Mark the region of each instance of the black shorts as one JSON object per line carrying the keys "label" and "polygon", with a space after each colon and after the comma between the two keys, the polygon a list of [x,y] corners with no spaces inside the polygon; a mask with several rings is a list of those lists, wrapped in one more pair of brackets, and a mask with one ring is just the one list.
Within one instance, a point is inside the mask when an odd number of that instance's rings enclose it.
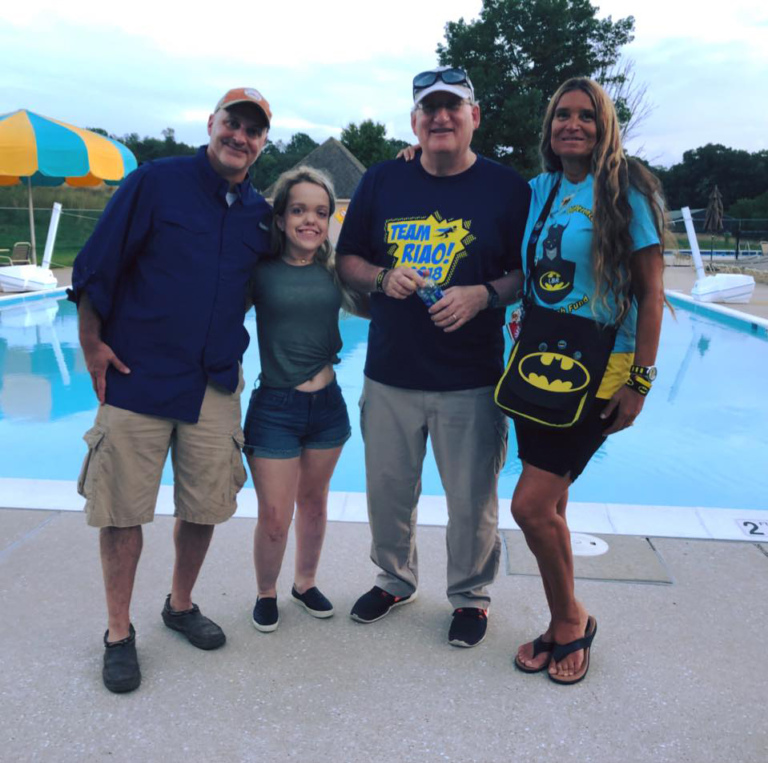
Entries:
{"label": "black shorts", "polygon": [[607,420],[600,419],[600,414],[609,401],[597,398],[583,422],[573,427],[563,429],[549,428],[534,425],[524,420],[514,419],[514,424],[518,447],[518,456],[522,461],[548,472],[564,477],[569,475],[571,482],[575,482],[595,453],[606,439],[603,433],[614,421],[618,408]]}

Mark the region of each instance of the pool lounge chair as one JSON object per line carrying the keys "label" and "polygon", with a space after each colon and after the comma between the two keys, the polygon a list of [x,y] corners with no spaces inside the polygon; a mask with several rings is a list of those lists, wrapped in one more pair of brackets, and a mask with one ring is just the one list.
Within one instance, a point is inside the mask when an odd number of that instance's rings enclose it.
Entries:
{"label": "pool lounge chair", "polygon": [[4,261],[9,265],[21,265],[32,264],[31,257],[32,246],[30,242],[16,242],[14,245],[10,256],[0,255],[0,260]]}
{"label": "pool lounge chair", "polygon": [[41,267],[33,264],[30,257],[32,249],[29,242],[17,242],[14,246],[10,257],[0,255],[0,292],[11,293],[17,293],[33,291],[46,291],[57,287],[57,281],[51,270],[47,267]]}

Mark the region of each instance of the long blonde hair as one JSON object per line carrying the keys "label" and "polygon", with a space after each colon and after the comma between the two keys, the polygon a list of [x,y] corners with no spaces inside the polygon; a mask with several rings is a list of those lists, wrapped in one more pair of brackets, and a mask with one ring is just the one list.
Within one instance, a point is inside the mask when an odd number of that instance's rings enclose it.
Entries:
{"label": "long blonde hair", "polygon": [[[279,257],[284,253],[286,246],[285,232],[277,226],[277,216],[284,217],[286,212],[291,189],[298,184],[305,182],[319,186],[327,193],[329,200],[329,218],[333,216],[336,206],[336,198],[332,181],[323,171],[307,166],[299,166],[283,173],[276,182],[273,204],[274,216],[272,226],[272,256]],[[350,313],[356,312],[357,294],[345,286],[338,275],[335,262],[335,251],[330,238],[326,238],[316,253],[314,260],[328,271],[342,296],[342,309]]]}
{"label": "long blonde hair", "polygon": [[562,162],[551,148],[552,125],[558,101],[566,93],[577,90],[586,94],[594,106],[597,131],[597,141],[592,153],[590,171],[594,177],[593,206],[593,231],[592,251],[595,298],[608,310],[608,296],[613,295],[617,309],[614,320],[619,321],[625,317],[631,305],[631,278],[629,265],[632,252],[632,240],[629,229],[633,213],[629,201],[629,186],[633,187],[645,196],[651,209],[654,224],[663,250],[666,229],[663,191],[659,180],[637,160],[626,156],[621,143],[621,132],[614,104],[601,86],[587,77],[570,78],[562,84],[551,98],[544,118],[540,148],[543,167],[547,172],[563,172]]}

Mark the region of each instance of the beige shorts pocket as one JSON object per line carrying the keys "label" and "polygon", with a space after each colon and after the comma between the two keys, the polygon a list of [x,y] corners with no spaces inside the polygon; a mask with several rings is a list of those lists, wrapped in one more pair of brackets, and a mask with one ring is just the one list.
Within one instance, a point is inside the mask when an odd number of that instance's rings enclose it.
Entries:
{"label": "beige shorts pocket", "polygon": [[103,447],[103,442],[106,432],[102,429],[98,427],[93,427],[84,434],[83,438],[89,448],[83,462],[77,484],[77,490],[80,495],[87,498],[92,494],[94,486],[97,481]]}
{"label": "beige shorts pocket", "polygon": [[232,438],[235,446],[233,450],[232,463],[232,489],[233,487],[232,498],[234,499],[243,487],[247,479],[247,473],[243,461],[243,457],[242,453],[245,442],[243,431],[241,430],[233,434]]}

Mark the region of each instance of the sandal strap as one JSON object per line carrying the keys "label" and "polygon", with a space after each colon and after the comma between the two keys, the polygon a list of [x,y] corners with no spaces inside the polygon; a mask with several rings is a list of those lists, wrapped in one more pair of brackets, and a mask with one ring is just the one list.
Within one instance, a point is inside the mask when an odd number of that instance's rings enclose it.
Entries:
{"label": "sandal strap", "polygon": [[540,636],[533,640],[533,658],[537,657],[539,654],[552,652],[555,647],[555,642],[546,641]]}
{"label": "sandal strap", "polygon": [[590,634],[565,644],[554,644],[553,659],[557,663],[570,654],[581,649],[585,650],[591,647],[592,642],[596,633],[596,622],[591,619],[588,621],[587,630],[594,621],[594,626]]}

